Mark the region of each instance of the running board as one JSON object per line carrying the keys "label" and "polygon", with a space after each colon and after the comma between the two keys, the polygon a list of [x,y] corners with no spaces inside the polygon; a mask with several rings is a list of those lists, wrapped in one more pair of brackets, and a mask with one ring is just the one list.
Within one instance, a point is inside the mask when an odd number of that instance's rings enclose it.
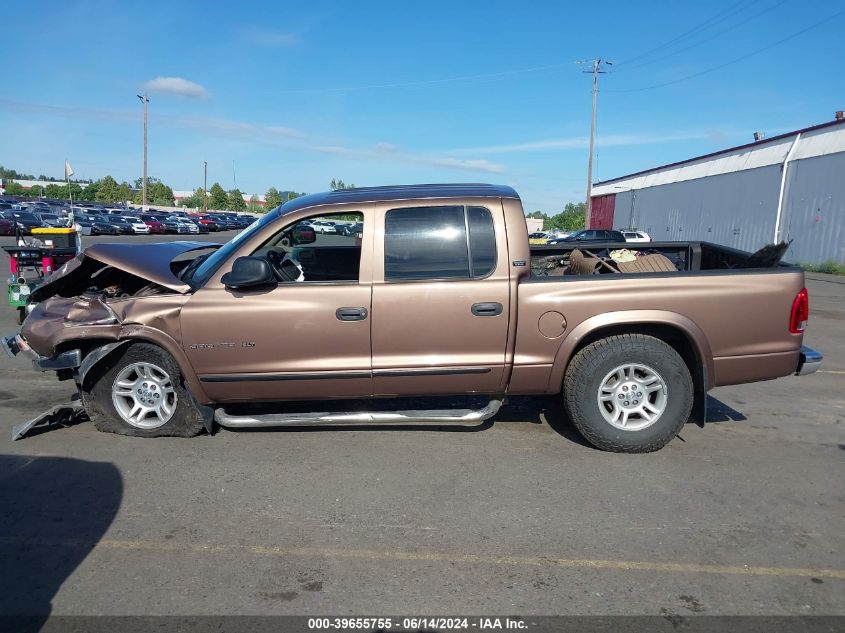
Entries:
{"label": "running board", "polygon": [[489,419],[497,413],[502,404],[502,400],[489,400],[487,405],[480,409],[411,410],[387,412],[327,412],[248,415],[230,415],[221,408],[216,409],[214,418],[221,426],[231,428],[251,428],[314,425],[364,425],[368,424],[399,425],[461,425],[472,426]]}

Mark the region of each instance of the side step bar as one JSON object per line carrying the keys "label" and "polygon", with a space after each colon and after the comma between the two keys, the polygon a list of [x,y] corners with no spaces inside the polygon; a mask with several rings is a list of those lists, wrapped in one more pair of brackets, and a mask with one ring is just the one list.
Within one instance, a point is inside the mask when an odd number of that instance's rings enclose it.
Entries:
{"label": "side step bar", "polygon": [[248,415],[233,415],[226,413],[223,408],[216,409],[214,418],[221,426],[231,428],[251,428],[314,425],[356,425],[369,424],[446,425],[451,424],[471,426],[487,420],[496,414],[501,406],[502,400],[496,398],[480,409],[409,410],[388,412],[337,412],[291,413]]}

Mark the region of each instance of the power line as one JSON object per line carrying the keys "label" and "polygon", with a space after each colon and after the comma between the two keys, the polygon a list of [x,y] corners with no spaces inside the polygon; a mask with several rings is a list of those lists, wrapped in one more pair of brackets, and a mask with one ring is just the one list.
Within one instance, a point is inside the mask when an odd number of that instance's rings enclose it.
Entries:
{"label": "power line", "polygon": [[624,93],[637,92],[650,90],[672,85],[713,72],[742,61],[780,45],[797,37],[809,31],[825,24],[845,14],[845,10],[842,10],[785,37],[770,44],[722,64],[670,81],[643,87],[618,90],[607,90],[604,92]]}
{"label": "power line", "polygon": [[626,67],[622,70],[630,70],[641,67],[674,57],[686,51],[699,46],[732,31],[741,26],[785,4],[789,0],[780,0],[780,1],[722,30],[715,33],[704,39],[665,55],[652,59],[643,61]]}
{"label": "power line", "polygon": [[744,10],[760,0],[756,0],[741,0],[741,1],[727,8],[689,30],[685,31],[674,38],[656,47],[627,60],[622,61],[617,63],[617,66],[623,66],[649,56],[653,53],[662,50],[683,39],[689,36],[706,29]]}

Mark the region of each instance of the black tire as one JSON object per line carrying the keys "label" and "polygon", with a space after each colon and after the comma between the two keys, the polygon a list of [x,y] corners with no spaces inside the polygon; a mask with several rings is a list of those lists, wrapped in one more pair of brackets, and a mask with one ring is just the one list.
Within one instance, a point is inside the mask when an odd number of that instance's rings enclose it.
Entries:
{"label": "black tire", "polygon": [[[194,437],[205,429],[202,415],[193,397],[188,391],[178,366],[170,354],[156,345],[145,343],[131,343],[116,350],[101,361],[86,376],[85,383],[80,391],[83,404],[90,419],[99,431],[139,437]],[[111,389],[116,377],[121,370],[133,363],[140,361],[153,364],[165,371],[171,380],[176,394],[176,406],[170,419],[161,426],[151,429],[140,428],[127,423],[117,411],[112,401]]]}
{"label": "black tire", "polygon": [[[581,349],[572,359],[565,373],[563,384],[563,398],[566,412],[577,429],[588,442],[602,450],[625,453],[645,453],[660,449],[676,436],[689,418],[694,398],[693,382],[687,364],[672,347],[660,339],[642,334],[627,334],[607,337],[594,342]],[[605,377],[616,368],[627,363],[643,364],[658,373],[666,386],[666,402],[662,413],[654,423],[639,430],[626,430],[615,427],[603,416],[598,401],[599,390]]]}

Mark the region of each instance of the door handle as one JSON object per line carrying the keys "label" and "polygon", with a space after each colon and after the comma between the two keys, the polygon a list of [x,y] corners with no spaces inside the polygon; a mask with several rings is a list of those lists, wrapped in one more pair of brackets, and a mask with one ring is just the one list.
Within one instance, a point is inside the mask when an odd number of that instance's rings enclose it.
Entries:
{"label": "door handle", "polygon": [[358,321],[366,319],[369,311],[363,307],[358,308],[354,307],[341,307],[336,310],[336,319],[343,321]]}
{"label": "door handle", "polygon": [[503,310],[502,304],[497,302],[480,302],[472,305],[471,310],[472,314],[476,316],[497,316],[501,314]]}

